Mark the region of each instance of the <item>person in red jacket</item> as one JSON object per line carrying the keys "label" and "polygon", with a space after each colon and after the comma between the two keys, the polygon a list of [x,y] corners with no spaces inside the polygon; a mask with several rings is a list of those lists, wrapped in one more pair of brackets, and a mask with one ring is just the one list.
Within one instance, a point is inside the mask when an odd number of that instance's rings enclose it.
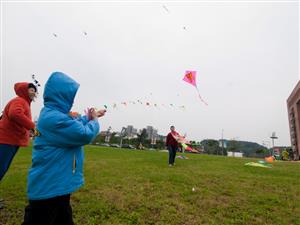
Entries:
{"label": "person in red jacket", "polygon": [[[36,96],[37,90],[35,85],[31,83],[21,82],[23,83],[16,83],[14,87],[15,92],[17,96],[10,101],[8,103],[5,107],[2,115],[0,121],[0,181],[1,181],[8,169],[14,157],[18,150],[22,146],[28,146],[30,138],[30,130],[33,130],[35,128],[35,124],[32,122],[31,115],[30,105]],[[0,209],[4,205],[0,204]]]}
{"label": "person in red jacket", "polygon": [[169,166],[174,166],[175,161],[176,153],[178,150],[178,143],[176,139],[174,137],[178,136],[179,134],[175,131],[175,127],[173,126],[170,127],[171,132],[167,135],[166,141],[166,145],[169,152]]}

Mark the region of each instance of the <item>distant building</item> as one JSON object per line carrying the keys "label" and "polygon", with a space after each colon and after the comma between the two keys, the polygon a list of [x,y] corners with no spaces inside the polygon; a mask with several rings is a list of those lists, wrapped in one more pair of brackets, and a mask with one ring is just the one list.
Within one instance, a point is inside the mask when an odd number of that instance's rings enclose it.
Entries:
{"label": "distant building", "polygon": [[289,120],[290,134],[292,148],[294,156],[294,160],[300,160],[300,80],[287,100],[288,116]]}
{"label": "distant building", "polygon": [[148,140],[157,139],[158,137],[158,130],[153,128],[152,126],[147,126],[146,128],[147,138]]}
{"label": "distant building", "polygon": [[[126,126],[128,127],[123,127],[121,131],[119,132],[114,132],[114,137],[121,137],[126,139],[128,138],[132,139],[133,138],[137,138],[139,133],[140,134],[141,134],[143,130],[143,129],[138,130],[131,125]],[[152,126],[146,126],[148,127],[144,128],[146,131],[146,139],[151,141],[153,144],[154,146],[157,142],[158,141],[166,141],[166,136],[158,134],[158,130],[156,129]],[[101,136],[105,136],[106,133],[107,135],[107,131],[104,131],[100,133]]]}
{"label": "distant building", "polygon": [[137,133],[137,129],[132,126],[133,125],[128,125],[126,129],[126,133],[127,137],[131,138],[136,137]]}

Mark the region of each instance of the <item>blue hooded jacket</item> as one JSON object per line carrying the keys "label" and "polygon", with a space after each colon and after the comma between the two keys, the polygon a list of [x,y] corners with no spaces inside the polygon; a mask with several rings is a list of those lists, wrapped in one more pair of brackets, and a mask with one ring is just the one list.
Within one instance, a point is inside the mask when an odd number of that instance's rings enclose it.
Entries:
{"label": "blue hooded jacket", "polygon": [[40,136],[36,137],[34,142],[32,156],[32,166],[29,171],[28,182],[28,194],[29,200],[38,200],[47,199],[63,195],[69,194],[77,190],[84,183],[83,172],[83,145],[89,144],[99,132],[99,124],[97,120],[88,121],[87,116],[73,118],[68,114],[73,104],[76,93],[80,85],[65,74],[58,72],[54,72],[50,77],[45,85],[44,96],[44,106],[41,111],[37,125]]}

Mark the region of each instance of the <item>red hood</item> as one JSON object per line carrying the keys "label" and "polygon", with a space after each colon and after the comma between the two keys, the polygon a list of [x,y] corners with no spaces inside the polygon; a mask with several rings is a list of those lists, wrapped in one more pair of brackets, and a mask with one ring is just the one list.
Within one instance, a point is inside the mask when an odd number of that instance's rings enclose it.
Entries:
{"label": "red hood", "polygon": [[30,104],[31,100],[28,93],[28,87],[29,83],[25,82],[19,82],[21,83],[16,83],[14,86],[15,93],[20,97],[24,99],[28,102],[29,102]]}

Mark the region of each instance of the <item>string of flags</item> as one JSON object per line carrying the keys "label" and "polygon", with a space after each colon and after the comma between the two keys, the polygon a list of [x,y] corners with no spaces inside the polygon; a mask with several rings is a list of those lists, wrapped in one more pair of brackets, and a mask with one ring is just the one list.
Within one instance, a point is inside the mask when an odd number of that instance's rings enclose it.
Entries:
{"label": "string of flags", "polygon": [[132,106],[137,105],[148,107],[157,108],[157,109],[164,108],[170,108],[177,109],[186,110],[187,107],[185,105],[170,103],[154,103],[150,101],[143,101],[139,99],[134,101],[132,100],[126,101],[116,102],[109,104],[103,104],[103,107],[106,109],[116,109],[122,107],[128,107]]}

